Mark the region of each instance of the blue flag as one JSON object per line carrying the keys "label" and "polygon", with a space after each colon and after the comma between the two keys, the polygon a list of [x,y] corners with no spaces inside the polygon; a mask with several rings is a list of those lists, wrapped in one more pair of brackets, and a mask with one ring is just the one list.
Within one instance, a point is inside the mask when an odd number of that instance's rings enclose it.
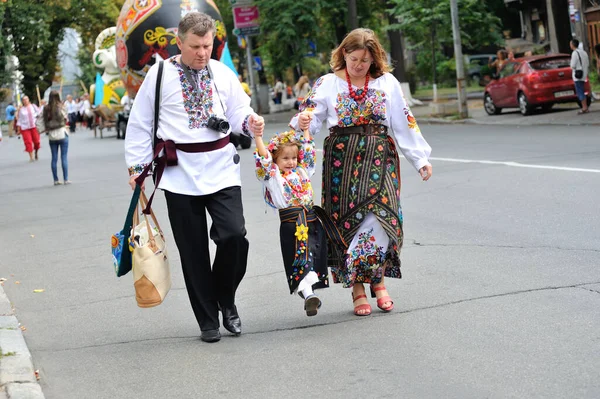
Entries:
{"label": "blue flag", "polygon": [[97,72],[96,78],[95,85],[94,106],[97,106],[103,103],[104,91],[104,82],[101,75]]}

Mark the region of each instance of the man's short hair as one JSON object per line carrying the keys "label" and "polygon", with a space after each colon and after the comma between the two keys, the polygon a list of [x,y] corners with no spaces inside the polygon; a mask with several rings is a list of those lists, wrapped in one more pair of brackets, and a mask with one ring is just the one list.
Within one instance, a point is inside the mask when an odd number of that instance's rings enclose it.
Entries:
{"label": "man's short hair", "polygon": [[212,32],[214,37],[216,30],[215,20],[205,13],[197,12],[190,12],[181,19],[178,28],[178,35],[181,40],[184,40],[188,32],[201,37],[206,35],[207,33]]}
{"label": "man's short hair", "polygon": [[578,48],[580,42],[578,42],[580,41],[576,39],[572,39],[571,42],[575,48]]}

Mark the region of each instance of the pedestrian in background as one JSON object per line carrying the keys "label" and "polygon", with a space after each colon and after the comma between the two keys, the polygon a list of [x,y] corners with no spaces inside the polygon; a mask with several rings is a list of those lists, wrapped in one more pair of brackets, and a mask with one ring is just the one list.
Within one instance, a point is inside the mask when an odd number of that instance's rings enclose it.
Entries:
{"label": "pedestrian in background", "polygon": [[5,111],[7,124],[8,126],[8,134],[9,138],[10,138],[14,136],[15,124],[16,109],[13,104],[13,102],[10,102],[6,108]]}
{"label": "pedestrian in background", "polygon": [[[125,141],[125,153],[130,175],[130,184],[134,189],[137,177],[143,171],[147,173],[154,158],[153,154],[161,154],[161,148],[166,149],[157,160],[155,187],[164,190],[172,229],[179,252],[189,298],[201,332],[201,341],[216,342],[220,340],[219,315],[221,310],[225,329],[236,335],[242,334],[242,326],[235,301],[236,291],[246,271],[248,250],[241,194],[240,157],[230,139],[230,131],[241,132],[247,135],[262,134],[265,121],[252,110],[249,97],[245,94],[234,72],[222,63],[210,58],[216,31],[215,21],[205,13],[190,12],[180,20],[176,41],[181,53],[153,66],[148,72],[132,106]],[[156,153],[153,148],[153,124],[155,108],[155,89],[160,65],[164,66],[161,87],[156,147]],[[212,267],[209,252],[209,236],[216,244],[216,253]],[[207,226],[207,211],[213,221],[209,232]],[[166,158],[167,149],[169,156],[168,165]]]}
{"label": "pedestrian in background", "polygon": [[78,106],[73,99],[72,95],[67,95],[67,98],[65,102],[66,110],[68,115],[69,129],[71,133],[75,133],[76,129],[77,118],[78,112]]}
{"label": "pedestrian in background", "polygon": [[31,103],[28,96],[24,96],[22,99],[22,104],[17,113],[17,133],[22,136],[25,147],[25,151],[29,154],[30,162],[34,162],[34,160],[38,160],[38,152],[40,148],[40,136],[35,124],[36,118],[39,112],[39,108],[34,104]]}
{"label": "pedestrian in background", "polygon": [[276,104],[280,104],[282,103],[283,93],[285,89],[285,86],[281,80],[282,79],[278,77],[274,86],[274,103]]}
{"label": "pedestrian in background", "polygon": [[507,62],[508,54],[506,50],[498,50],[496,56],[497,56],[496,60],[492,61],[492,59],[490,56],[488,63],[488,67],[492,68],[495,77],[498,77],[500,71],[506,62]]}
{"label": "pedestrian in background", "polygon": [[246,82],[243,81],[243,78],[241,74],[239,76],[238,74],[238,79],[245,93],[250,97],[253,95],[249,86]]}
{"label": "pedestrian in background", "polygon": [[[66,125],[67,113],[65,107],[61,101],[59,93],[54,90],[49,93],[49,103],[43,108],[40,120],[41,124],[39,125],[40,131],[48,135],[52,158],[51,159],[51,169],[53,177],[54,185],[70,184],[68,177],[68,148],[69,140]],[[59,150],[60,151],[61,165],[63,177],[63,183],[58,178],[57,164]]]}
{"label": "pedestrian in background", "polygon": [[301,102],[302,103],[309,93],[310,89],[309,79],[307,75],[302,75],[294,87],[297,99],[296,100],[295,107],[297,110]]}
{"label": "pedestrian in background", "polygon": [[89,129],[91,129],[93,125],[93,112],[91,109],[91,105],[89,99],[89,94],[85,93],[83,97],[82,105],[83,115],[83,119],[85,123],[85,126]]}
{"label": "pedestrian in background", "polygon": [[576,39],[571,39],[570,45],[572,52],[570,65],[572,69],[572,76],[574,81],[576,93],[581,105],[581,110],[578,111],[578,114],[583,114],[589,112],[585,90],[585,83],[588,77],[589,71],[589,58],[587,53],[583,50],[579,48],[579,41]]}
{"label": "pedestrian in background", "polygon": [[304,301],[304,309],[307,316],[315,316],[322,303],[314,293],[314,289],[329,287],[327,263],[327,246],[325,233],[316,216],[313,206],[313,191],[310,179],[315,170],[315,145],[307,129],[301,137],[294,130],[276,135],[271,139],[267,148],[262,140],[262,135],[255,135],[257,149],[255,153],[256,175],[263,185],[265,201],[272,207],[278,209],[281,222],[280,230],[280,243],[286,277],[290,294],[298,293]]}
{"label": "pedestrian in background", "polygon": [[330,65],[334,72],[321,77],[315,83],[308,98],[300,105],[300,113],[291,120],[290,126],[300,130],[310,129],[313,136],[319,132],[323,123],[327,123],[330,132],[324,143],[322,206],[333,221],[349,246],[345,253],[332,246],[328,247],[328,259],[334,283],[342,283],[343,287],[352,289],[354,312],[358,317],[372,313],[363,284],[370,284],[372,297],[377,297],[377,306],[384,312],[390,312],[395,306],[384,285],[384,277],[400,278],[400,251],[403,241],[403,219],[400,204],[400,163],[396,144],[410,164],[418,171],[425,182],[431,177],[432,169],[429,159],[431,148],[424,138],[406,102],[399,82],[389,72],[386,53],[372,30],[356,29],[349,33],[332,55]]}

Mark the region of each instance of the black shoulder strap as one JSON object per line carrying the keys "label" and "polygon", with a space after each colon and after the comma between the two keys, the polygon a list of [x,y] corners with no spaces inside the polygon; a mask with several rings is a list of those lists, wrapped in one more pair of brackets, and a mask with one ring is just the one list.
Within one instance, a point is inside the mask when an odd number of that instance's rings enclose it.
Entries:
{"label": "black shoulder strap", "polygon": [[[162,89],[162,78],[164,65],[164,61],[162,59],[159,64],[157,76],[155,96],[154,113],[153,141],[153,150],[155,149],[157,140],[157,135],[160,105]],[[154,150],[153,152],[153,158],[154,156]]]}
{"label": "black shoulder strap", "polygon": [[583,69],[583,66],[581,57],[578,50],[575,50],[579,58],[581,69]]}

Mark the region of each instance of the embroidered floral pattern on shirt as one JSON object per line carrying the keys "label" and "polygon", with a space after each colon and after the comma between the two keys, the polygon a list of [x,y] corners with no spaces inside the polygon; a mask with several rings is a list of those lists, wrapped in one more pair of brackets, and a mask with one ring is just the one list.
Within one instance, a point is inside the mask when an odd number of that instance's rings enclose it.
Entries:
{"label": "embroidered floral pattern on shirt", "polygon": [[299,112],[302,112],[308,109],[315,109],[317,105],[316,104],[314,100],[314,98],[316,94],[316,89],[322,84],[325,77],[326,76],[322,76],[315,82],[313,86],[304,100],[299,106]]}
{"label": "embroidered floral pattern on shirt", "polygon": [[169,61],[177,68],[181,84],[185,110],[188,114],[188,126],[190,129],[203,128],[207,127],[207,122],[210,116],[213,115],[213,100],[212,81],[206,67],[198,71],[189,71],[193,79],[197,79],[197,82],[189,82],[183,70],[183,66],[176,61],[175,56]]}
{"label": "embroidered floral pattern on shirt", "polygon": [[418,133],[420,133],[421,132],[416,120],[411,111],[409,108],[404,108],[404,113],[407,120],[408,127]]}
{"label": "embroidered floral pattern on shirt", "polygon": [[144,169],[148,164],[149,163],[142,163],[144,164],[140,164],[134,165],[128,168],[129,174],[130,176],[135,175],[141,174]]}
{"label": "embroidered floral pattern on shirt", "polygon": [[[313,140],[304,141],[298,155],[298,165],[295,169],[282,173],[276,163],[274,163],[271,156],[265,157],[260,156],[257,151],[254,152],[256,171],[256,175],[259,180],[266,183],[272,180],[278,183],[275,188],[279,190],[286,202],[287,206],[313,206],[313,191],[309,175],[309,171],[314,169],[315,165],[315,152]],[[271,194],[267,188],[265,191],[265,200],[270,206],[275,207]],[[270,189],[274,189],[274,185],[269,185]]]}
{"label": "embroidered floral pattern on shirt", "polygon": [[250,115],[247,115],[244,119],[242,123],[242,133],[247,134],[245,135],[250,135],[249,124],[249,119]]}
{"label": "embroidered floral pattern on shirt", "polygon": [[[373,89],[368,89],[366,97],[363,101],[357,102],[349,96],[349,93],[338,93],[335,107],[338,117],[338,126],[341,127],[355,126],[369,124],[380,124],[386,120],[386,94],[381,91]],[[362,89],[358,89],[356,93],[361,95]]]}

